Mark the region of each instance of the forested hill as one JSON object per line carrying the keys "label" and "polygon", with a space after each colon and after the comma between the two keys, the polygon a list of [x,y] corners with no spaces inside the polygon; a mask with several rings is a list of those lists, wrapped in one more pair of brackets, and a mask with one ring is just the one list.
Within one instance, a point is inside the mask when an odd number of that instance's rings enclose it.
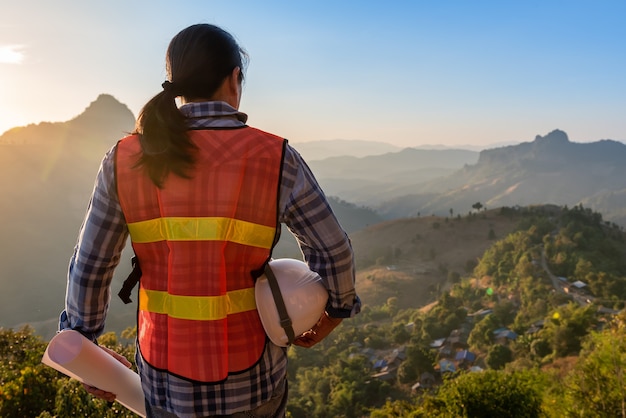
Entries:
{"label": "forested hill", "polygon": [[[516,220],[517,229],[494,242],[467,273],[449,275],[447,287],[427,310],[398,307],[400,296],[410,290],[402,287],[381,308],[366,312],[371,318],[389,317],[385,325],[369,326],[371,341],[381,348],[404,350],[407,359],[398,364],[393,380],[395,389],[403,384],[419,389],[406,397],[408,404],[397,401],[378,410],[378,417],[389,416],[393,411],[401,417],[420,411],[416,416],[474,416],[471,411],[492,416],[503,414],[502,403],[507,404],[505,416],[621,416],[621,406],[626,400],[619,371],[626,367],[626,342],[623,338],[626,296],[626,242],[624,233],[617,225],[603,220],[601,214],[582,207],[537,206],[517,209],[503,207],[498,215]],[[379,281],[381,273],[372,268],[369,279]],[[456,376],[455,382],[440,380],[443,375]],[[397,265],[395,271],[403,271],[403,265]],[[472,220],[478,223],[481,214]]]}
{"label": "forested hill", "polygon": [[[611,417],[621,416],[625,401],[622,375],[626,365],[626,315],[624,311],[626,296],[626,238],[619,227],[603,220],[601,215],[583,207],[536,206],[482,211],[453,218],[429,218],[429,224],[434,233],[427,238],[457,234],[463,224],[488,227],[486,250],[473,262],[469,259],[462,272],[449,268],[440,254],[427,252],[411,257],[406,246],[401,253],[386,253],[359,272],[358,288],[364,288],[364,282],[376,283],[376,297],[366,296],[361,314],[344,321],[325,341],[310,349],[291,347],[288,351],[290,388],[288,412],[294,418],[421,416]],[[105,403],[92,402],[86,393],[39,362],[45,343],[27,331],[0,330],[0,416],[108,416]],[[116,348],[132,359],[132,329],[121,335],[106,334],[99,343]],[[416,260],[440,259],[438,271],[426,272],[416,266]],[[416,286],[424,274],[444,277],[439,286]],[[404,223],[403,228],[420,240],[428,234],[416,224]],[[378,236],[384,237],[385,229],[398,227],[392,222],[373,226]],[[432,303],[425,306],[414,296],[425,293]],[[120,410],[115,416],[133,416]],[[515,225],[509,232],[503,233],[510,223]]]}

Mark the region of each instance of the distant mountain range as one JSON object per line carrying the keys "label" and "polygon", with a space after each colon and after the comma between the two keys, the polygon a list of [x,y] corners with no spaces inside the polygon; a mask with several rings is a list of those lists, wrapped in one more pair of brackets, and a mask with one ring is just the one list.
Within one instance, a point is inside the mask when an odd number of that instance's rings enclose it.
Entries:
{"label": "distant mountain range", "polygon": [[[311,166],[345,229],[351,234],[385,220],[435,214],[445,216],[467,213],[477,201],[487,207],[541,204],[574,205],[581,203],[603,214],[604,218],[626,226],[626,145],[609,139],[585,144],[571,143],[564,132],[557,130],[532,141],[480,151],[453,149],[402,149],[386,144],[363,141],[321,141],[314,143],[294,144]],[[11,129],[0,136],[0,211],[2,218],[0,225],[0,326],[13,326],[25,321],[49,332],[53,332],[57,315],[62,309],[67,263],[72,252],[101,158],[123,135],[133,130],[135,119],[129,108],[110,95],[101,95],[79,115],[67,122],[45,122]],[[132,322],[136,307],[122,305],[114,296],[109,323],[112,327]],[[286,238],[276,248],[275,256],[300,257],[294,242]],[[117,287],[129,271],[128,250],[114,280]]]}
{"label": "distant mountain range", "polygon": [[322,160],[312,161],[308,163],[327,194],[339,196],[344,199],[359,204],[379,208],[382,203],[393,198],[413,193],[415,186],[452,174],[463,166],[476,163],[479,156],[479,152],[464,150],[427,150],[411,148],[407,148],[397,152],[358,158],[351,156],[332,157]]}
{"label": "distant mountain range", "polygon": [[604,140],[588,143],[570,143],[566,132],[555,130],[543,136],[537,135],[533,141],[479,151],[446,149],[430,150],[409,148],[396,152],[357,158],[349,156],[334,157],[308,162],[326,192],[356,204],[371,208],[387,219],[392,219],[434,214],[446,216],[451,210],[455,213],[467,213],[477,201],[489,208],[520,205],[549,204],[574,206],[580,203],[603,214],[604,219],[626,226],[626,144],[612,140]]}
{"label": "distant mountain range", "polygon": [[419,211],[423,214],[445,214],[452,208],[456,213],[469,211],[474,203],[479,202],[484,206],[492,208],[504,206],[543,204],[547,203],[573,206],[581,203],[602,214],[605,219],[626,226],[626,208],[625,204],[626,186],[626,144],[611,140],[603,140],[591,143],[571,143],[564,131],[556,130],[544,136],[537,136],[533,141],[505,147],[481,151],[476,164],[469,164],[449,175],[407,188],[393,198],[372,206],[387,217],[415,216]]}
{"label": "distant mountain range", "polygon": [[390,153],[396,153],[405,149],[418,150],[438,150],[442,151],[449,150],[480,151],[486,149],[516,144],[509,141],[496,143],[488,145],[474,145],[468,144],[452,146],[437,144],[426,144],[418,146],[404,147],[400,147],[383,142],[359,140],[349,140],[337,139],[335,140],[324,140],[305,142],[290,142],[290,145],[296,149],[307,161],[323,160],[328,158],[344,156],[359,157],[373,156]]}
{"label": "distant mountain range", "polygon": [[[457,173],[455,181],[453,176],[443,183],[457,190],[459,186],[471,185],[469,189],[483,194],[482,199],[488,205],[493,207],[505,205],[522,205],[548,202],[573,205],[590,198],[608,193],[621,192],[626,186],[626,145],[620,142],[609,140],[603,140],[591,143],[571,143],[564,131],[556,130],[545,136],[537,136],[534,141],[513,146],[481,152],[478,163]],[[466,181],[459,181],[458,176],[466,177]],[[430,190],[435,189],[438,185],[432,184]],[[466,196],[471,192],[465,191]]]}

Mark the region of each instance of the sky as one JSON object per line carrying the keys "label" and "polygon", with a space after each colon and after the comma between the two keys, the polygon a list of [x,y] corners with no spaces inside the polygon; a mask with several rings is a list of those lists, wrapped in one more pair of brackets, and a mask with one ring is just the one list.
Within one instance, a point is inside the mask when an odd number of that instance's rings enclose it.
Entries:
{"label": "sky", "polygon": [[248,124],[288,138],[292,143],[337,139],[355,139],[385,142],[402,147],[431,145],[480,146],[530,141],[557,128],[566,132],[572,142],[589,142],[603,139],[626,140],[626,0],[431,1],[421,0],[389,1],[211,1],[110,0],[102,3],[79,0],[24,1],[3,3],[0,18],[0,134],[10,128],[45,121],[66,121],[81,113],[101,93],[111,94],[137,115],[143,105],[160,90],[165,77],[164,56],[168,43],[177,32],[194,23],[213,23],[229,31],[251,56],[240,109],[249,115]]}

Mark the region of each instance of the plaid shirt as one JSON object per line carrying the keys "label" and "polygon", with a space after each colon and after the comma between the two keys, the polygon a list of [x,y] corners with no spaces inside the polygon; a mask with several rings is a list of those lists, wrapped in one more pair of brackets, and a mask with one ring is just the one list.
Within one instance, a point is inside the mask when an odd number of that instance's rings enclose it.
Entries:
{"label": "plaid shirt", "polygon": [[[110,287],[114,271],[120,260],[120,256],[128,237],[128,232],[117,194],[115,182],[115,146],[103,158],[87,211],[69,267],[65,309],[60,317],[60,329],[76,329],[94,341],[103,332],[110,299]],[[359,312],[361,303],[355,293],[353,252],[348,238],[338,223],[323,193],[307,165],[293,148],[287,145],[283,164],[279,204],[279,221],[287,226],[297,239],[305,259],[311,269],[319,273],[329,292],[328,314],[335,317],[349,317]],[[175,413],[180,417],[191,417],[218,414],[223,415],[252,409],[268,401],[276,387],[286,375],[287,358],[285,349],[268,342],[261,360],[247,372],[231,375],[223,382],[212,384],[194,383],[155,369],[145,363],[137,349],[136,359],[146,399],[152,405]],[[184,104],[180,109],[187,118],[189,128],[219,128],[243,126],[248,117],[222,101]]]}

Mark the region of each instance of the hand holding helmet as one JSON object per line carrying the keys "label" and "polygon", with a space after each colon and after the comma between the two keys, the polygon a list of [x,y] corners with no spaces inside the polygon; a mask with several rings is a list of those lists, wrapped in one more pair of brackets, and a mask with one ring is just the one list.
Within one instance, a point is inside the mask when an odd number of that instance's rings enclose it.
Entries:
{"label": "hand holding helmet", "polygon": [[294,340],[293,344],[303,347],[309,348],[323,340],[326,337],[342,322],[342,318],[332,318],[324,311],[317,324]]}

